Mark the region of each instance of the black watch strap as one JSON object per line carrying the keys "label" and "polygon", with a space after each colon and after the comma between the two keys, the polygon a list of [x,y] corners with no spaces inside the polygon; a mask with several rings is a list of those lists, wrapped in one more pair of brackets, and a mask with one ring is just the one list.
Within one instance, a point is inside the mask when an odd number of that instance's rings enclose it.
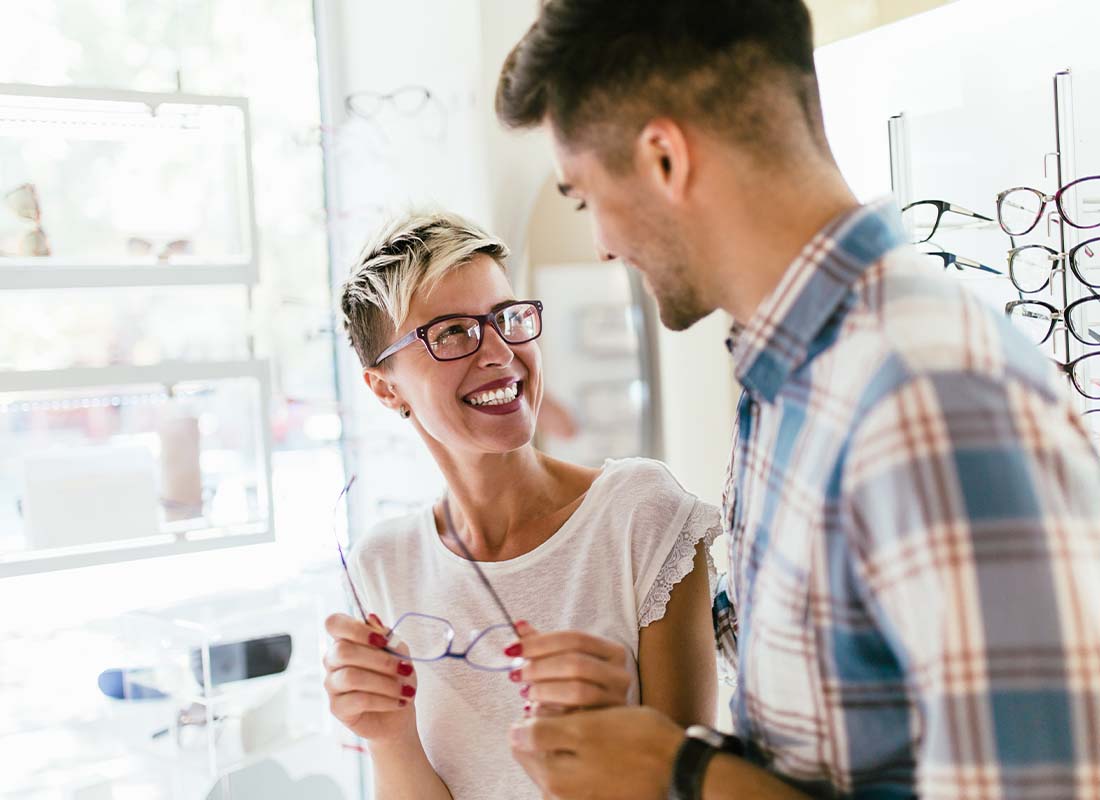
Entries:
{"label": "black watch strap", "polygon": [[687,735],[681,744],[675,760],[669,796],[669,800],[700,800],[702,791],[702,786],[707,766],[717,750],[708,743]]}

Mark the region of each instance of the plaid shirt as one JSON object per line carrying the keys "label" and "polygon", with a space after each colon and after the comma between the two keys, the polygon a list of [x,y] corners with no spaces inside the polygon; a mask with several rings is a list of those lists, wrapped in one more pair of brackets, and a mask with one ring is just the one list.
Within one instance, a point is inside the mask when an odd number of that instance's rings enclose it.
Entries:
{"label": "plaid shirt", "polygon": [[1059,377],[1033,346],[956,282],[929,271],[909,247],[894,206],[884,202],[845,214],[808,244],[748,325],[735,327],[729,343],[742,389],[723,512],[731,536],[729,588],[716,597],[714,613],[723,651],[735,655],[736,689],[731,703],[736,732],[748,742],[752,759],[808,793],[819,796],[966,798],[1100,798],[1100,466]]}

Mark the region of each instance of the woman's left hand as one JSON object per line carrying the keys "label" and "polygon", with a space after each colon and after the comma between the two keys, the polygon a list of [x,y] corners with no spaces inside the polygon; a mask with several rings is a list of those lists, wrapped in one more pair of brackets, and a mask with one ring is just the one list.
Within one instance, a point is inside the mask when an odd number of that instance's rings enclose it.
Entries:
{"label": "woman's left hand", "polygon": [[511,680],[522,685],[521,693],[529,703],[543,709],[571,710],[581,708],[600,708],[626,704],[633,677],[628,670],[628,653],[625,647],[615,642],[578,631],[539,632],[524,621],[516,624],[521,639],[505,652],[525,660],[523,666],[509,674]]}

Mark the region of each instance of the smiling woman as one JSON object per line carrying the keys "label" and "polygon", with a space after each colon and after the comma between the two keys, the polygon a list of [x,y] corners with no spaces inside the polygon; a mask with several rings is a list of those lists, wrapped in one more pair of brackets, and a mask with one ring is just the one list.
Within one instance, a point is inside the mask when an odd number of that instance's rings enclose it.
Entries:
{"label": "smiling woman", "polygon": [[[408,421],[426,445],[447,481],[446,494],[420,511],[381,523],[358,537],[351,564],[369,616],[362,621],[335,614],[327,625],[336,642],[326,657],[326,685],[333,714],[370,745],[377,795],[467,799],[541,796],[509,752],[508,728],[525,714],[646,702],[685,724],[711,720],[717,684],[709,608],[711,567],[706,549],[721,527],[716,509],[684,491],[663,465],[644,459],[608,460],[598,470],[550,458],[531,444],[544,392],[539,336],[543,332],[542,302],[516,297],[502,266],[506,245],[457,215],[417,213],[392,221],[363,252],[341,297],[346,329],[363,366],[364,381],[379,401]],[[485,641],[471,630],[515,634],[494,638],[496,659],[514,660],[510,674],[473,669],[462,659],[438,659],[439,652],[468,654]],[[446,621],[428,646],[409,630],[409,619]]]}

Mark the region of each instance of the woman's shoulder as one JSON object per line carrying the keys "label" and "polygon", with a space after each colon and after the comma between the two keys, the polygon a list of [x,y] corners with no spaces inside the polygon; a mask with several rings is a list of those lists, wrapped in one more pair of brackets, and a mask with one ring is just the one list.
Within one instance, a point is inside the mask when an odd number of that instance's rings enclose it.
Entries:
{"label": "woman's shoulder", "polygon": [[618,459],[607,459],[595,484],[615,496],[646,496],[664,500],[671,498],[695,499],[695,495],[685,489],[666,464],[654,459],[639,457]]}

